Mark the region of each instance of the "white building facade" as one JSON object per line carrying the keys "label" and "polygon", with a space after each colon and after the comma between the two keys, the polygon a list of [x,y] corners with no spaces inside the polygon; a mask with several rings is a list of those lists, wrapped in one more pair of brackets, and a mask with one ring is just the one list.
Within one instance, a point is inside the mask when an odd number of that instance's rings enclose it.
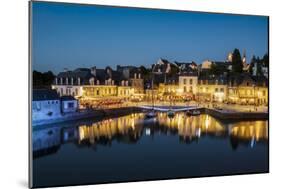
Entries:
{"label": "white building facade", "polygon": [[185,95],[189,95],[194,96],[198,93],[197,92],[198,76],[192,75],[183,75],[179,76],[179,88],[181,92]]}
{"label": "white building facade", "polygon": [[44,89],[40,90],[33,90],[32,110],[32,121],[48,120],[55,119],[61,117],[61,104],[60,99],[58,95],[55,90],[47,90]]}

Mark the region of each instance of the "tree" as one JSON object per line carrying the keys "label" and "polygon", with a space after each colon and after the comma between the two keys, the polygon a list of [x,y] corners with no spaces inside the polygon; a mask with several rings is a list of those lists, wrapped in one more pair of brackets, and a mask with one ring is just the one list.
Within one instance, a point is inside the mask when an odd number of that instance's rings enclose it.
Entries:
{"label": "tree", "polygon": [[50,88],[50,87],[53,82],[55,77],[53,73],[50,71],[43,73],[39,72],[35,70],[33,72],[33,88]]}
{"label": "tree", "polygon": [[254,54],[250,62],[250,66],[249,71],[252,75],[253,73],[253,68],[256,62],[257,62],[257,59]]}
{"label": "tree", "polygon": [[218,65],[214,63],[212,63],[211,66],[210,70],[210,74],[215,75],[221,75],[227,72],[228,72],[227,67],[224,65]]}
{"label": "tree", "polygon": [[[258,57],[253,56],[250,63],[250,73],[253,74],[258,75],[256,76],[260,75],[263,75],[262,66],[264,61]],[[254,72],[254,68],[255,70],[256,68],[255,73]]]}
{"label": "tree", "polygon": [[238,49],[234,49],[232,57],[232,71],[238,73],[242,73],[243,69],[243,65],[240,52]]}
{"label": "tree", "polygon": [[262,58],[263,62],[263,63],[265,67],[269,67],[269,57],[267,53],[263,56],[263,60]]}

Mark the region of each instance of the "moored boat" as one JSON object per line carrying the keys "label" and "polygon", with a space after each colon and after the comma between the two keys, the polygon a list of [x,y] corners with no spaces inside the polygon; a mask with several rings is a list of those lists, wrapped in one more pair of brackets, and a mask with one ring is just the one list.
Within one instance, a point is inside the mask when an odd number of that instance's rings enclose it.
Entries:
{"label": "moored boat", "polygon": [[202,113],[198,110],[188,110],[186,113],[186,115],[192,116],[196,116],[201,114]]}
{"label": "moored boat", "polygon": [[167,113],[167,114],[169,118],[173,118],[175,116],[175,112],[173,110],[169,110]]}
{"label": "moored boat", "polygon": [[156,117],[156,112],[153,110],[151,111],[147,113],[146,113],[145,117],[148,118],[152,118]]}

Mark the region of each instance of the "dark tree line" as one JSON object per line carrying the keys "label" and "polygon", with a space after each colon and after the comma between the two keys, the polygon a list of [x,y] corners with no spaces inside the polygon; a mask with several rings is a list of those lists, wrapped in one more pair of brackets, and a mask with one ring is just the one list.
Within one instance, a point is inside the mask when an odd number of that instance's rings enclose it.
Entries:
{"label": "dark tree line", "polygon": [[253,73],[253,69],[255,66],[255,65],[257,66],[257,70],[256,74],[258,75],[262,75],[263,74],[262,71],[262,67],[267,67],[268,69],[269,65],[269,58],[268,54],[265,54],[262,58],[258,57],[257,57],[254,55],[251,60],[250,65],[250,73]]}
{"label": "dark tree line", "polygon": [[232,72],[237,73],[242,73],[243,71],[243,64],[240,52],[238,49],[234,49],[232,56]]}
{"label": "dark tree line", "polygon": [[36,71],[35,69],[33,72],[32,78],[33,76],[33,88],[39,89],[40,88],[51,88],[51,84],[53,83],[55,76],[51,71],[45,72],[44,73]]}

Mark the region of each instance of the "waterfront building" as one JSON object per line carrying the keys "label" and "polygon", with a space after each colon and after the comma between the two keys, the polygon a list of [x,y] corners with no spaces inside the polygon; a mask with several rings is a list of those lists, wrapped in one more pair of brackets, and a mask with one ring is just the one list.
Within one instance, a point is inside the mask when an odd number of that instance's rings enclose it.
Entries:
{"label": "waterfront building", "polygon": [[162,100],[169,102],[171,101],[169,100],[174,100],[178,99],[182,97],[181,94],[181,90],[180,92],[179,87],[177,83],[170,83],[166,84],[162,83],[158,85],[160,86],[159,87],[157,92],[157,96],[159,100],[164,101]]}
{"label": "waterfront building", "polygon": [[78,102],[79,101],[72,96],[62,96],[61,99],[61,107],[62,113],[66,113],[75,112],[77,111],[79,107]]}
{"label": "waterfront building", "polygon": [[267,79],[263,76],[253,76],[248,73],[245,73],[241,74],[232,75],[229,77],[228,86],[228,101],[231,103],[243,104],[260,105],[267,105],[268,103],[268,83]]}
{"label": "waterfront building", "polygon": [[56,91],[57,90],[39,89],[35,89],[33,90],[32,103],[32,121],[36,121],[50,119],[55,119],[61,116],[61,105],[60,98]]}
{"label": "waterfront building", "polygon": [[159,85],[157,95],[159,100],[169,101],[172,100],[178,100],[183,98],[182,93],[182,92],[179,88],[179,79],[178,75],[176,75],[172,76],[166,77],[166,81],[163,83],[159,83]]}
{"label": "waterfront building", "polygon": [[88,103],[95,101],[100,101],[107,100],[109,101],[117,99],[115,98],[124,99],[128,99],[132,95],[134,91],[129,85],[129,81],[121,72],[112,70],[109,66],[104,69],[97,69],[95,66],[90,69],[86,68],[79,68],[73,71],[66,71],[59,73],[57,77],[55,78],[55,82],[52,86],[53,89],[56,89],[61,96],[67,95],[68,96],[73,96],[79,99],[82,105]]}
{"label": "waterfront building", "polygon": [[200,76],[198,79],[197,96],[197,100],[201,102],[224,102],[226,99],[227,101],[227,78],[224,76]]}
{"label": "waterfront building", "polygon": [[90,69],[86,68],[78,68],[73,71],[65,70],[64,72],[60,72],[55,78],[54,84],[52,85],[52,89],[56,89],[60,96],[65,96],[63,95],[69,96],[69,95],[73,96],[78,97],[82,96],[83,88],[84,85],[88,85],[93,82],[93,74],[92,74]]}
{"label": "waterfront building", "polygon": [[158,92],[158,88],[154,88],[153,90],[151,89],[145,89],[145,99],[149,101],[156,100],[159,98],[160,98],[160,96]]}
{"label": "waterfront building", "polygon": [[135,70],[131,70],[130,75],[130,79],[129,77],[131,87],[133,88],[134,92],[134,94],[138,96],[142,96],[144,93],[144,80],[142,76],[141,71],[138,69],[133,69]]}
{"label": "waterfront building", "polygon": [[117,97],[118,97],[125,100],[129,100],[134,94],[134,89],[130,86],[128,84],[128,80],[125,84],[118,86],[117,87]]}
{"label": "waterfront building", "polygon": [[179,90],[180,92],[185,98],[194,99],[197,94],[198,77],[197,73],[184,73],[179,76]]}

